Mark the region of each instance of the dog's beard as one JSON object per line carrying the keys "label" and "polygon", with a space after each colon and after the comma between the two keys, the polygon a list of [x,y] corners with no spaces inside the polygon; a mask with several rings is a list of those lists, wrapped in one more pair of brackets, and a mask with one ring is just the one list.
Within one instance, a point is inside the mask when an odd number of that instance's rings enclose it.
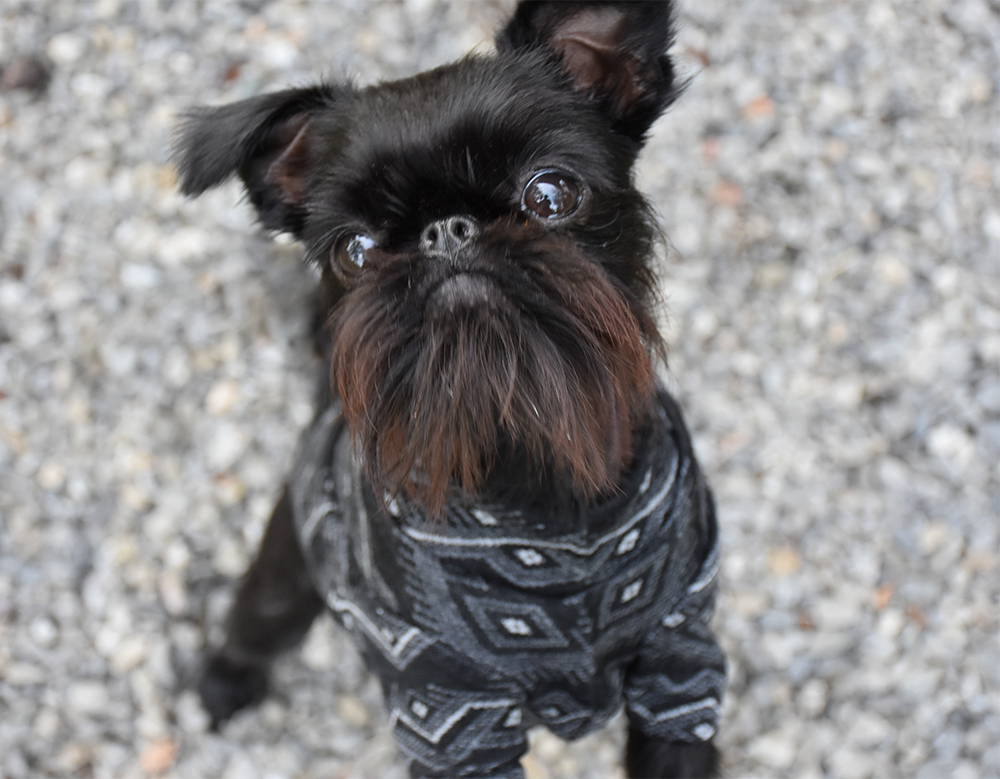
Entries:
{"label": "dog's beard", "polygon": [[[610,490],[630,458],[632,431],[647,412],[654,387],[650,353],[660,345],[654,325],[636,298],[568,241],[546,236],[532,227],[507,225],[482,237],[473,259],[443,268],[409,255],[378,257],[332,314],[333,343],[331,377],[343,401],[344,414],[370,481],[390,494],[403,490],[432,516],[439,513],[450,490],[457,488],[470,496],[479,494],[493,470],[533,477],[536,484],[588,499]],[[522,467],[497,461],[516,457]]]}

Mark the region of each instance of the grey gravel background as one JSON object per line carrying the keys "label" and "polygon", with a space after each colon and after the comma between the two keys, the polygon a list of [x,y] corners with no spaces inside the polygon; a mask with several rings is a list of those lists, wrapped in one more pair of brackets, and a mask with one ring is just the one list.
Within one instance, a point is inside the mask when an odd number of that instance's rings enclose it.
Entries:
{"label": "grey gravel background", "polygon": [[[686,407],[702,461],[717,490],[727,551],[717,625],[733,662],[722,742],[732,777],[987,777],[1000,775],[998,604],[1000,412],[1000,244],[998,72],[1000,5],[994,0],[686,0],[677,53],[694,82],[675,109],[658,125],[641,165],[641,183],[659,206],[675,249],[663,270],[673,385]],[[311,369],[300,299],[311,282],[294,245],[272,243],[255,228],[235,184],[190,203],[178,198],[166,151],[176,110],[349,72],[365,82],[437,64],[487,43],[509,2],[1,0],[0,10],[0,270],[0,777],[401,778],[375,687],[329,619],[319,623],[304,647],[279,666],[273,698],[213,736],[189,687],[203,643],[214,638],[234,580],[248,563],[310,410]],[[527,762],[530,777],[616,778],[621,723],[570,748],[541,733]],[[30,69],[30,55],[48,64],[51,82]]]}

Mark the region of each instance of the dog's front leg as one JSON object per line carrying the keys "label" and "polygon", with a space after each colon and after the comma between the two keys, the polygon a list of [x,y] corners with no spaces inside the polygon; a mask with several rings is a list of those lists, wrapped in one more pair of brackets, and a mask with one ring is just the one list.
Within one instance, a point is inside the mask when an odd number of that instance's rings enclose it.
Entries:
{"label": "dog's front leg", "polygon": [[199,694],[215,728],[238,710],[259,701],[266,692],[270,665],[277,656],[300,642],[324,604],[311,583],[295,531],[287,489],[275,507],[256,559],[243,580],[228,618],[226,640],[221,648],[210,656],[199,684]]}
{"label": "dog's front leg", "polygon": [[720,761],[719,752],[712,741],[686,742],[671,741],[649,736],[630,724],[626,752],[626,766],[630,779],[712,779],[719,776]]}

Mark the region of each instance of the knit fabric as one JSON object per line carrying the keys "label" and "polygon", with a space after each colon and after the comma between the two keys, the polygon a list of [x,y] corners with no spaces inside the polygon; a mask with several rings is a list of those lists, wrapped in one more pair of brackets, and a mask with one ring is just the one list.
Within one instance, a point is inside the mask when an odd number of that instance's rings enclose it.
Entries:
{"label": "knit fabric", "polygon": [[600,728],[624,702],[630,722],[649,735],[676,741],[706,740],[714,734],[725,682],[725,660],[709,628],[718,566],[718,541],[713,498],[699,471],[679,410],[666,391],[658,392],[656,412],[620,494],[561,518],[453,500],[443,518],[430,520],[402,497],[377,499],[363,477],[337,402],[307,431],[291,488],[296,525],[316,587],[345,628],[351,630],[384,688],[398,745],[409,758],[413,777],[524,777],[518,759],[526,751],[526,728],[539,723],[568,740]]}

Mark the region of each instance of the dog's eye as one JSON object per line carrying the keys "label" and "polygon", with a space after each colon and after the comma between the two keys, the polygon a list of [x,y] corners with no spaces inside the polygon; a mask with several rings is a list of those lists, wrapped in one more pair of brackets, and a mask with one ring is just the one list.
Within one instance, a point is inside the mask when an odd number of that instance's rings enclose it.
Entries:
{"label": "dog's eye", "polygon": [[364,266],[367,252],[375,246],[375,241],[369,236],[363,233],[349,232],[344,234],[338,239],[333,252],[333,256],[337,267],[347,279],[352,279],[360,273]]}
{"label": "dog's eye", "polygon": [[579,181],[565,172],[550,169],[539,172],[528,182],[522,194],[522,209],[530,212],[536,216],[546,220],[562,218],[574,212],[579,206],[582,199],[583,188]]}

